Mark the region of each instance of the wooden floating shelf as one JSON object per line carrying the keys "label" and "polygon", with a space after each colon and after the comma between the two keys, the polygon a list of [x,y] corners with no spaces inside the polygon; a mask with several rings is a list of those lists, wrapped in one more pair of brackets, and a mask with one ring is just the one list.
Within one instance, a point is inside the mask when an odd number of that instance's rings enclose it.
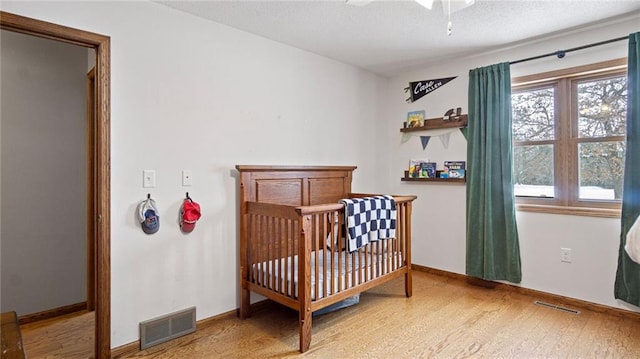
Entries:
{"label": "wooden floating shelf", "polygon": [[452,115],[450,120],[444,120],[440,118],[425,119],[424,126],[408,128],[401,128],[399,132],[409,132],[429,130],[432,129],[449,128],[466,127],[468,122],[468,116],[465,114],[458,116]]}
{"label": "wooden floating shelf", "polygon": [[[464,178],[438,178],[440,177],[432,178],[417,178],[409,177],[408,175],[408,171],[405,171],[404,177],[400,179],[402,180],[400,181],[417,182],[436,182],[459,183],[466,183],[466,177]],[[437,171],[438,175],[442,171]]]}
{"label": "wooden floating shelf", "polygon": [[400,179],[402,180],[400,181],[416,182],[439,182],[458,183],[466,183],[466,180],[463,178],[410,178],[404,177]]}

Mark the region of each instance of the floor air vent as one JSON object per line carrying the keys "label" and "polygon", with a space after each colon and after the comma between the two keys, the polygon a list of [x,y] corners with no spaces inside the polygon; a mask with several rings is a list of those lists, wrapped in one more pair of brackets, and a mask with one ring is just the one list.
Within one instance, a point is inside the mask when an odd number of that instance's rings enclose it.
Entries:
{"label": "floor air vent", "polygon": [[564,307],[539,301],[537,301],[533,302],[537,305],[542,306],[549,308],[554,309],[568,313],[573,314],[580,314],[580,312],[579,311]]}
{"label": "floor air vent", "polygon": [[139,323],[141,350],[176,338],[196,331],[195,321],[196,323],[196,307],[186,309]]}

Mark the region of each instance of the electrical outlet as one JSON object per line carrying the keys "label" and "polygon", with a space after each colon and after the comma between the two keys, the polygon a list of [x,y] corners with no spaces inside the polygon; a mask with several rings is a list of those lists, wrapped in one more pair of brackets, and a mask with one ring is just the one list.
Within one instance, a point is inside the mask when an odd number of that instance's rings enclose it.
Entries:
{"label": "electrical outlet", "polygon": [[561,248],[561,262],[570,263],[572,262],[571,252],[571,248]]}

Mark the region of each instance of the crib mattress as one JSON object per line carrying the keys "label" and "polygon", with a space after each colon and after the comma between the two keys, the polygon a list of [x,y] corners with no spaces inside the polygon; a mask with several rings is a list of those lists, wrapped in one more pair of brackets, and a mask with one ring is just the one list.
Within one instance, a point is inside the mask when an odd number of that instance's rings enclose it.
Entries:
{"label": "crib mattress", "polygon": [[[351,260],[351,255],[344,252],[335,252],[328,250],[322,250],[317,252],[312,252],[311,261],[311,300],[320,300],[326,295],[334,294],[354,286],[353,273],[355,269],[355,285],[373,279],[379,266],[387,267],[389,256],[393,262],[400,259],[399,252],[378,254],[362,253],[355,256],[355,260]],[[297,297],[298,289],[298,255],[273,261],[254,264],[252,273],[257,273],[258,269],[265,272],[263,276],[257,275],[254,282],[263,286],[263,280],[269,289],[278,291],[292,297]],[[316,279],[315,266],[316,257],[318,259],[319,269]],[[331,269],[333,273],[333,285],[331,285]],[[288,266],[285,271],[284,265]]]}

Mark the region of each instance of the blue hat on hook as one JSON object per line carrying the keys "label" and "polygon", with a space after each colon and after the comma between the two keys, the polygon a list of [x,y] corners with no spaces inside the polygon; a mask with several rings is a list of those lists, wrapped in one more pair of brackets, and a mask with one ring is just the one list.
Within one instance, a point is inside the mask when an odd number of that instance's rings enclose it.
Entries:
{"label": "blue hat on hook", "polygon": [[141,228],[145,233],[150,234],[156,233],[159,229],[159,217],[158,212],[155,201],[149,198],[140,203],[138,207],[138,219],[141,224]]}

